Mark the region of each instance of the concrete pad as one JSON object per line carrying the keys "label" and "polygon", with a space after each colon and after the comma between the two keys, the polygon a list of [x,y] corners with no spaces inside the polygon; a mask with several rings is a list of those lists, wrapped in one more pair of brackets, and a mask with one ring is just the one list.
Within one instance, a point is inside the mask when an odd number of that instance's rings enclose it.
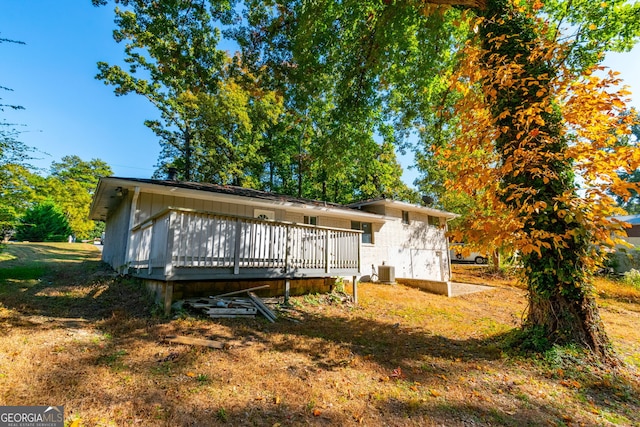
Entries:
{"label": "concrete pad", "polygon": [[467,283],[451,282],[451,297],[459,296],[464,295],[496,289],[494,287],[486,285],[472,284]]}

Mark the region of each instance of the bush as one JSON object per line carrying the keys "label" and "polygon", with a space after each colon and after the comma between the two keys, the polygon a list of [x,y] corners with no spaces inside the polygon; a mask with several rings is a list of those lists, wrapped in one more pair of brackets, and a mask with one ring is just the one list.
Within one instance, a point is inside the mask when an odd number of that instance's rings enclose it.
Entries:
{"label": "bush", "polygon": [[29,209],[22,218],[17,228],[16,236],[16,240],[40,242],[56,242],[65,241],[72,232],[67,219],[58,207],[52,202],[45,202],[36,205]]}
{"label": "bush", "polygon": [[635,269],[631,269],[631,270],[625,273],[624,274],[623,282],[628,285],[632,286],[638,289],[640,289],[640,271],[639,271]]}

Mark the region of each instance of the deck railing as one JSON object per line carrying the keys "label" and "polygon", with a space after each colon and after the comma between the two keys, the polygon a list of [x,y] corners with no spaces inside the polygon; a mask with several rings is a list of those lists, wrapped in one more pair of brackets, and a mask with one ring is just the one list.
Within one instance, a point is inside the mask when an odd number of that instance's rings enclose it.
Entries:
{"label": "deck railing", "polygon": [[207,212],[176,208],[168,208],[132,228],[128,266],[139,271],[147,268],[150,275],[156,268],[164,268],[164,276],[171,276],[178,268],[226,269],[234,275],[242,276],[243,269],[261,269],[281,272],[283,277],[293,277],[313,272],[329,275],[333,272],[358,274],[360,270],[360,231],[331,228],[224,215]]}

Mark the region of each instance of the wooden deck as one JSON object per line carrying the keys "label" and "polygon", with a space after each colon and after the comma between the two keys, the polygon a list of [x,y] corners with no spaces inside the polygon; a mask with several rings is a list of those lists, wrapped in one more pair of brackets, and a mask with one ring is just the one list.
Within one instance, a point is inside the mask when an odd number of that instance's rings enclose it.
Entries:
{"label": "wooden deck", "polygon": [[360,231],[331,228],[225,215],[179,208],[168,208],[133,227],[128,246],[128,273],[141,278],[168,281],[197,280],[265,279],[344,276],[360,276]]}

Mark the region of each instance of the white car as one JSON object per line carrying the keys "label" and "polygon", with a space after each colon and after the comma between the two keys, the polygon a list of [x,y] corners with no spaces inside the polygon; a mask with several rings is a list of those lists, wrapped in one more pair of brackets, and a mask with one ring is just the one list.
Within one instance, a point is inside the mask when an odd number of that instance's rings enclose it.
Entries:
{"label": "white car", "polygon": [[459,247],[464,246],[460,244],[455,245],[459,249],[451,249],[450,252],[451,261],[455,263],[456,262],[464,263],[487,264],[488,262],[488,258],[486,255],[479,252],[472,252],[465,257]]}

